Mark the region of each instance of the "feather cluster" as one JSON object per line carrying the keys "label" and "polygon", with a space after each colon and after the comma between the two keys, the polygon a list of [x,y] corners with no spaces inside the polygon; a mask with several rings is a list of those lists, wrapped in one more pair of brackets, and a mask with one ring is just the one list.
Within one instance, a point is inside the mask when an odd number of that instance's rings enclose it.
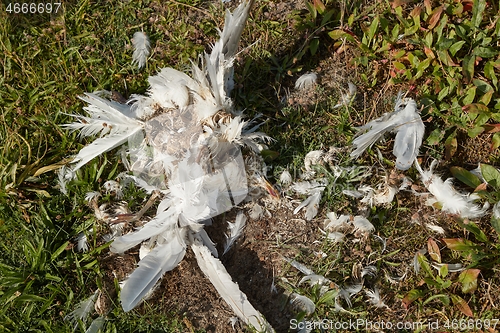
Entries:
{"label": "feather cluster", "polygon": [[297,182],[292,185],[292,187],[297,193],[306,195],[308,196],[302,203],[298,205],[292,213],[297,214],[301,209],[305,207],[306,211],[305,216],[306,220],[311,220],[317,215],[320,201],[321,201],[322,194],[325,189],[327,184],[326,180],[320,181],[307,181]]}
{"label": "feather cluster", "polygon": [[[210,53],[206,53],[200,65],[192,63],[191,76],[171,68],[165,68],[148,79],[150,86],[146,95],[132,95],[130,100],[124,104],[103,98],[108,92],[90,93],[80,98],[88,105],[84,108],[88,115],[73,115],[78,121],[64,126],[71,130],[78,130],[81,137],[99,136],[92,143],[82,149],[74,158],[70,170],[72,174],[95,157],[127,143],[129,148],[120,152],[129,173],[120,175],[123,184],[111,180],[105,183],[105,191],[120,197],[123,185],[132,182],[161,199],[154,217],[133,232],[123,235],[118,231],[108,238],[115,238],[110,248],[112,252],[122,253],[141,243],[141,259],[136,269],[128,278],[121,291],[121,303],[124,311],[130,311],[148,297],[164,273],[177,267],[189,248],[194,252],[201,269],[242,321],[262,331],[273,332],[272,328],[258,311],[253,308],[218,259],[214,244],[203,229],[213,217],[227,211],[244,200],[252,186],[262,186],[262,159],[260,155],[261,143],[271,139],[257,130],[259,126],[244,120],[240,113],[235,112],[229,95],[233,87],[233,62],[241,35],[254,0],[245,1],[232,13],[226,12],[225,27]],[[133,60],[142,68],[149,54],[149,41],[144,33],[135,33]],[[242,232],[246,218],[240,213],[235,223],[231,223],[226,252]],[[87,198],[96,211],[103,213],[97,204],[97,196],[93,194]],[[244,159],[241,152],[243,145],[249,148]],[[121,222],[113,220],[112,226]]]}
{"label": "feather cluster", "polygon": [[374,120],[359,128],[361,135],[355,138],[353,142],[355,150],[349,155],[354,158],[358,158],[367,148],[371,146],[383,137],[386,133],[391,132],[396,133],[393,153],[396,157],[396,167],[401,170],[406,170],[410,168],[418,153],[423,137],[425,131],[425,127],[417,110],[416,102],[410,98],[403,98],[402,93],[399,93],[395,105],[395,111]]}
{"label": "feather cluster", "polygon": [[482,208],[474,202],[480,198],[475,194],[464,194],[459,192],[453,187],[451,178],[443,181],[439,175],[433,173],[433,170],[437,163],[436,159],[432,162],[429,170],[423,170],[417,160],[415,158],[415,166],[420,174],[422,181],[434,198],[426,202],[430,205],[438,204],[441,208],[442,211],[452,214],[456,214],[462,218],[467,218],[471,219],[481,217],[485,215],[486,211],[489,207],[487,203]]}

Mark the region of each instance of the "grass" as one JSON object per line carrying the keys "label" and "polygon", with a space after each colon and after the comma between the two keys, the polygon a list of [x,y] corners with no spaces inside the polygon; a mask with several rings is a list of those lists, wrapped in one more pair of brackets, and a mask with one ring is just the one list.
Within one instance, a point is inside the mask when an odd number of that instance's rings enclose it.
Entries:
{"label": "grass", "polygon": [[[103,182],[116,176],[120,170],[119,160],[113,152],[88,164],[64,195],[59,191],[54,171],[84,144],[76,136],[61,129],[59,125],[70,121],[68,114],[81,112],[83,105],[76,96],[101,89],[117,91],[125,96],[146,91],[148,76],[167,66],[183,70],[215,39],[223,22],[221,2],[207,4],[198,0],[178,0],[162,5],[153,1],[105,3],[87,1],[64,3],[59,14],[24,15],[7,13],[3,4],[0,8],[0,61],[2,72],[0,79],[0,230],[2,235],[0,265],[0,332],[70,332],[74,328],[63,318],[104,283],[106,273],[101,266],[108,245],[93,241],[90,252],[80,253],[75,249],[75,238],[83,231],[93,240],[103,233],[84,201],[85,192],[98,189]],[[312,1],[309,10],[296,10],[286,18],[267,16],[281,2],[259,1],[243,36],[243,45],[260,42],[240,54],[236,68],[235,103],[251,116],[261,112],[268,121],[263,130],[278,141],[269,148],[280,154],[268,164],[273,168],[270,173],[276,180],[285,168],[300,174],[305,154],[311,150],[348,146],[356,127],[391,109],[396,90],[420,86],[417,96],[427,103],[423,115],[428,127],[422,154],[446,159],[446,165],[462,165],[462,160],[477,164],[471,147],[479,141],[487,159],[494,164],[497,160],[496,126],[498,98],[496,88],[497,59],[482,49],[475,68],[465,50],[456,50],[454,61],[463,65],[466,74],[462,77],[458,66],[441,61],[443,46],[420,30],[412,32],[417,23],[432,32],[427,24],[437,15],[430,0],[431,12],[425,7],[418,21],[410,3],[400,10],[381,2],[345,2],[323,1],[328,11],[321,8],[322,1]],[[302,277],[293,268],[283,267],[284,290],[308,296],[316,303],[316,311],[309,320],[331,319],[341,323],[353,318],[396,321],[399,315],[416,322],[439,318],[464,319],[463,311],[452,302],[442,303],[444,297],[429,299],[430,295],[462,295],[479,319],[497,318],[500,313],[493,305],[488,306],[489,288],[499,285],[496,266],[483,270],[477,292],[461,293],[457,274],[443,274],[443,279],[453,282],[449,289],[430,283],[427,276],[411,274],[403,283],[392,285],[383,278],[368,281],[379,288],[395,311],[389,314],[366,305],[362,295],[354,298],[350,314],[335,312],[333,298],[321,297],[318,288],[298,283]],[[372,238],[358,242],[354,236],[337,246],[323,240],[320,247],[325,256],[298,248],[298,260],[339,285],[347,284],[355,264],[373,265],[390,277],[400,274],[409,259],[435,235],[415,224],[403,223],[419,210],[419,204],[404,197],[387,207],[373,208],[370,212],[378,235],[388,239],[387,249],[382,252],[382,244]],[[176,332],[191,329],[182,313],[157,314],[152,306],[141,312],[124,313],[114,298],[105,332]],[[145,30],[152,40],[153,52],[145,70],[139,71],[131,65],[131,37],[136,30]],[[490,20],[496,24],[488,30],[494,40],[498,38],[498,16],[491,7],[472,9],[456,14],[453,6],[448,14],[451,20],[459,16],[462,25],[473,22],[486,26]],[[357,203],[332,187],[327,189],[321,211],[357,212]],[[319,69],[323,73],[322,84],[306,96],[290,91],[297,74]],[[375,148],[355,163],[390,170],[393,166],[390,144],[375,145],[384,158],[380,162]],[[360,92],[352,105],[333,109],[348,80],[355,82]],[[474,239],[469,231],[439,214],[437,222],[447,226],[452,236]],[[146,198],[138,191],[131,189],[125,196],[131,208],[139,207]],[[407,312],[401,305],[412,290],[418,289],[427,296],[414,299]],[[396,49],[413,45],[413,51],[397,56],[383,48],[388,42]],[[498,238],[488,221],[480,221],[479,228],[492,232],[493,247],[497,247]],[[347,149],[337,155],[338,165],[351,166]],[[441,249],[447,260],[460,260],[457,252]],[[408,40],[401,42],[393,39],[394,31],[406,33]],[[434,51],[438,61],[425,61],[426,49]],[[343,186],[360,184],[346,176],[339,181]],[[449,39],[457,38],[450,27],[440,32]],[[380,173],[361,181],[368,184],[379,182]],[[337,31],[356,36],[354,42]],[[465,40],[472,43],[472,32],[467,32]],[[473,96],[463,94],[467,89],[476,91]],[[457,108],[468,111],[472,116],[462,115]],[[455,80],[440,73],[453,73]],[[331,170],[323,169],[323,173],[329,178]],[[102,201],[113,202],[112,195]],[[383,59],[392,56],[388,65]]]}

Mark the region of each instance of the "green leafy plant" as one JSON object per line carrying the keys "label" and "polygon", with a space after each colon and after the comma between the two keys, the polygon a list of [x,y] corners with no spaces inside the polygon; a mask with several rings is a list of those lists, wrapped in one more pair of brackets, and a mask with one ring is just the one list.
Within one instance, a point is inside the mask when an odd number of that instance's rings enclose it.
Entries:
{"label": "green leafy plant", "polygon": [[[473,312],[465,300],[459,295],[456,292],[457,287],[461,287],[461,291],[465,294],[474,292],[477,287],[477,279],[480,272],[479,269],[467,269],[462,271],[457,277],[455,272],[453,277],[450,273],[451,265],[442,263],[441,252],[436,241],[429,237],[427,245],[427,251],[433,263],[422,253],[418,252],[416,256],[423,278],[423,282],[428,289],[422,288],[413,289],[407,293],[403,299],[403,304],[407,307],[415,301],[421,300],[421,305],[424,306],[432,302],[437,300],[446,306],[452,304],[465,315],[473,318]],[[437,269],[437,273],[434,273],[433,268]]]}
{"label": "green leafy plant", "polygon": [[457,129],[465,130],[471,138],[483,133],[492,133],[491,148],[496,150],[500,145],[500,96],[497,92],[500,63],[498,42],[500,41],[500,22],[492,6],[486,6],[486,0],[475,1],[471,7],[464,1],[447,1],[434,8],[430,0],[426,0],[423,4],[416,4],[410,12],[404,11],[404,3],[396,1],[382,11],[368,15],[368,20],[357,20],[362,33],[360,37],[354,37],[344,30],[334,30],[329,33],[332,38],[338,40],[342,39],[356,45],[362,53],[353,61],[357,64],[366,67],[377,65],[372,72],[371,78],[365,77],[366,84],[373,87],[378,81],[378,72],[384,71],[388,77],[390,84],[406,84],[418,94],[425,107],[425,113],[430,117],[441,119],[440,126],[432,128],[427,140],[428,144],[435,145],[444,140],[447,144],[447,154],[452,155],[456,149]]}

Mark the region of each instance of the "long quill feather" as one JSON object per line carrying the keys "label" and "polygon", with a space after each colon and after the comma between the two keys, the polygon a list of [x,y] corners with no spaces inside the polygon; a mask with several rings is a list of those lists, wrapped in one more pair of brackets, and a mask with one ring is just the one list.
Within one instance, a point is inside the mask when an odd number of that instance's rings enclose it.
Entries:
{"label": "long quill feather", "polygon": [[153,250],[143,259],[139,262],[139,266],[129,277],[121,293],[121,301],[124,311],[128,312],[138,305],[147,294],[149,290],[153,288],[157,281],[162,277],[164,273],[175,268],[183,258],[186,250],[184,241],[182,237],[186,233],[181,231],[179,235],[173,230],[168,236],[165,243],[158,246]]}
{"label": "long quill feather", "polygon": [[240,290],[238,286],[232,279],[219,259],[213,257],[209,249],[203,245],[200,237],[196,233],[193,237],[191,247],[196,257],[199,267],[215,287],[219,294],[232,309],[238,317],[248,325],[254,328],[259,332],[275,332],[260,312],[255,309],[248,300],[246,295]]}

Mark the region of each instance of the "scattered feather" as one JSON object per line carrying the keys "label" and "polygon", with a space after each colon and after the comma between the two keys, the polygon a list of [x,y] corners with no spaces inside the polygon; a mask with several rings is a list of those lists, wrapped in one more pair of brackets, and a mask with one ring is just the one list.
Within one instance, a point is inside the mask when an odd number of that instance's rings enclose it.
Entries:
{"label": "scattered feather", "polygon": [[253,327],[260,332],[275,332],[267,322],[260,312],[259,312],[252,306],[243,292],[241,292],[237,284],[233,282],[231,277],[228,273],[225,268],[219,260],[213,257],[208,248],[202,244],[201,239],[195,237],[191,244],[191,248],[194,253],[199,266],[204,274],[207,276],[219,294],[232,309],[237,316],[245,323]]}
{"label": "scattered feather", "polygon": [[375,278],[377,274],[378,268],[372,265],[369,265],[364,267],[363,268],[361,272],[361,277],[363,278],[367,275],[373,278]]}
{"label": "scattered feather", "polygon": [[292,181],[292,177],[289,171],[288,170],[284,170],[280,176],[280,183],[285,186],[288,186]]}
{"label": "scattered feather", "polygon": [[319,286],[328,285],[332,282],[330,280],[326,278],[322,275],[314,274],[310,275],[307,275],[302,278],[299,282],[298,285],[300,285],[305,282],[309,281],[310,286],[312,287],[316,285],[321,285]]}
{"label": "scattered feather", "polygon": [[349,215],[344,215],[336,216],[338,215],[334,212],[330,212],[328,213],[327,214],[328,220],[325,220],[325,225],[326,223],[325,229],[329,231],[337,231],[342,229],[343,228],[350,226],[351,222],[350,220],[351,216]]}
{"label": "scattered feather", "polygon": [[347,94],[341,93],[341,97],[339,103],[337,104],[333,107],[334,109],[338,108],[342,106],[347,106],[353,101],[357,91],[357,87],[352,83],[348,81],[348,90]]}
{"label": "scattered feather", "polygon": [[313,172],[312,167],[312,166],[317,165],[321,163],[323,159],[324,153],[322,150],[314,150],[316,151],[311,151],[307,153],[304,159],[304,165],[306,172]]}
{"label": "scattered feather", "polygon": [[388,308],[388,307],[383,301],[381,298],[380,293],[378,287],[374,286],[373,290],[365,290],[365,293],[368,298],[368,302],[378,308]]}
{"label": "scattered feather", "polygon": [[325,182],[311,181],[305,181],[301,182],[295,183],[292,186],[295,191],[299,193],[309,195],[293,212],[293,214],[297,214],[302,208],[306,207],[306,211],[305,216],[306,220],[311,220],[317,215],[318,211],[319,204],[321,200],[322,192],[325,190],[326,186]]}
{"label": "scattered feather", "polygon": [[229,229],[229,233],[227,234],[226,235],[226,243],[224,249],[223,256],[230,249],[238,237],[240,237],[242,233],[245,226],[246,221],[246,217],[243,212],[238,212],[236,219],[234,223],[228,222]]}
{"label": "scattered feather", "polygon": [[393,153],[396,157],[396,167],[401,170],[408,170],[417,156],[423,138],[425,127],[418,113],[416,102],[410,98],[402,98],[402,94],[399,92],[396,102],[395,111],[372,121],[359,128],[360,133],[366,132],[354,139],[353,144],[356,149],[349,155],[353,158],[358,158],[365,150],[383,137],[387,132],[395,132],[396,136],[394,146]]}
{"label": "scattered feather", "polygon": [[445,234],[445,230],[441,227],[430,223],[425,223],[425,226],[432,231],[437,233],[440,234],[444,235]]}
{"label": "scattered feather", "polygon": [[315,275],[315,273],[310,269],[304,265],[293,259],[290,259],[285,257],[284,259],[292,266],[294,267],[301,272],[306,275]]}
{"label": "scattered feather", "polygon": [[67,166],[62,166],[58,171],[58,182],[59,188],[62,193],[66,195],[68,195],[67,186],[68,181],[74,178],[74,175],[70,168],[66,167]]}
{"label": "scattered feather", "polygon": [[103,186],[106,193],[107,194],[113,193],[115,194],[117,198],[121,198],[123,196],[122,187],[117,181],[109,180],[103,184]]}
{"label": "scattered feather", "polygon": [[304,74],[298,78],[295,84],[295,89],[300,90],[308,90],[312,88],[316,83],[317,79],[317,75],[318,74],[310,72],[312,73],[308,73]]}
{"label": "scattered feather", "polygon": [[135,32],[133,37],[132,42],[134,49],[132,57],[132,64],[137,64],[139,70],[140,69],[145,66],[148,57],[150,53],[150,42],[148,36],[143,32],[139,31]]}
{"label": "scattered feather", "polygon": [[500,202],[496,202],[498,203],[495,203],[492,209],[492,216],[496,219],[500,219]]}
{"label": "scattered feather", "polygon": [[103,328],[106,320],[105,317],[101,316],[92,321],[92,322],[88,329],[87,329],[85,333],[98,333],[99,331],[103,331]]}
{"label": "scattered feather", "polygon": [[355,231],[359,231],[363,233],[370,233],[375,230],[375,227],[365,218],[361,216],[355,216],[352,223],[355,229]]}
{"label": "scattered feather", "polygon": [[334,242],[332,243],[337,243],[342,241],[345,237],[345,234],[341,233],[342,232],[332,231],[334,232],[329,232],[325,233],[328,240]]}
{"label": "scattered feather", "polygon": [[314,303],[312,300],[305,296],[296,293],[292,293],[290,296],[290,304],[295,311],[300,312],[304,312],[307,314],[305,315],[310,315],[314,313],[316,308]]}
{"label": "scattered feather", "polygon": [[91,296],[79,303],[77,307],[70,313],[63,318],[70,322],[74,325],[74,331],[78,326],[79,321],[85,322],[90,313],[94,308],[94,304],[99,292],[99,289],[97,289],[92,296]]}
{"label": "scattered feather", "polygon": [[89,191],[91,192],[87,192],[85,196],[85,201],[90,202],[94,200],[95,200],[101,196],[101,193],[97,191]]}
{"label": "scattered feather", "polygon": [[231,317],[230,316],[229,321],[231,325],[233,330],[236,331],[235,326],[238,321],[238,317]]}
{"label": "scattered feather", "polygon": [[489,206],[487,202],[482,208],[474,202],[479,198],[476,194],[462,194],[455,190],[452,185],[452,179],[450,178],[444,181],[437,175],[432,172],[437,163],[436,159],[432,162],[429,170],[423,171],[417,160],[415,158],[415,165],[421,176],[422,181],[431,194],[434,196],[435,200],[426,202],[431,205],[436,202],[441,206],[441,210],[448,213],[458,215],[463,218],[478,218],[484,216]]}
{"label": "scattered feather", "polygon": [[418,275],[418,274],[420,270],[420,264],[418,260],[419,255],[423,255],[427,253],[427,250],[425,249],[421,249],[415,253],[413,260],[413,267],[416,274]]}
{"label": "scattered feather", "polygon": [[381,254],[385,252],[387,244],[387,238],[383,238],[383,237],[377,235],[373,235],[374,238],[381,243],[382,243],[383,248],[382,246]]}
{"label": "scattered feather", "polygon": [[87,237],[85,233],[84,232],[80,232],[77,236],[76,241],[77,239],[77,251],[80,252],[87,252],[89,248]]}
{"label": "scattered feather", "polygon": [[340,289],[339,295],[344,298],[347,303],[349,307],[352,307],[351,297],[357,294],[361,291],[363,286],[362,282],[356,282],[352,284],[345,286]]}
{"label": "scattered feather", "polygon": [[355,199],[363,198],[365,195],[359,191],[355,190],[343,190],[342,193],[350,197],[357,198]]}
{"label": "scattered feather", "polygon": [[461,263],[451,264],[442,263],[432,262],[431,265],[434,268],[438,271],[445,265],[447,266],[448,270],[448,272],[452,273],[464,271],[465,269]]}

